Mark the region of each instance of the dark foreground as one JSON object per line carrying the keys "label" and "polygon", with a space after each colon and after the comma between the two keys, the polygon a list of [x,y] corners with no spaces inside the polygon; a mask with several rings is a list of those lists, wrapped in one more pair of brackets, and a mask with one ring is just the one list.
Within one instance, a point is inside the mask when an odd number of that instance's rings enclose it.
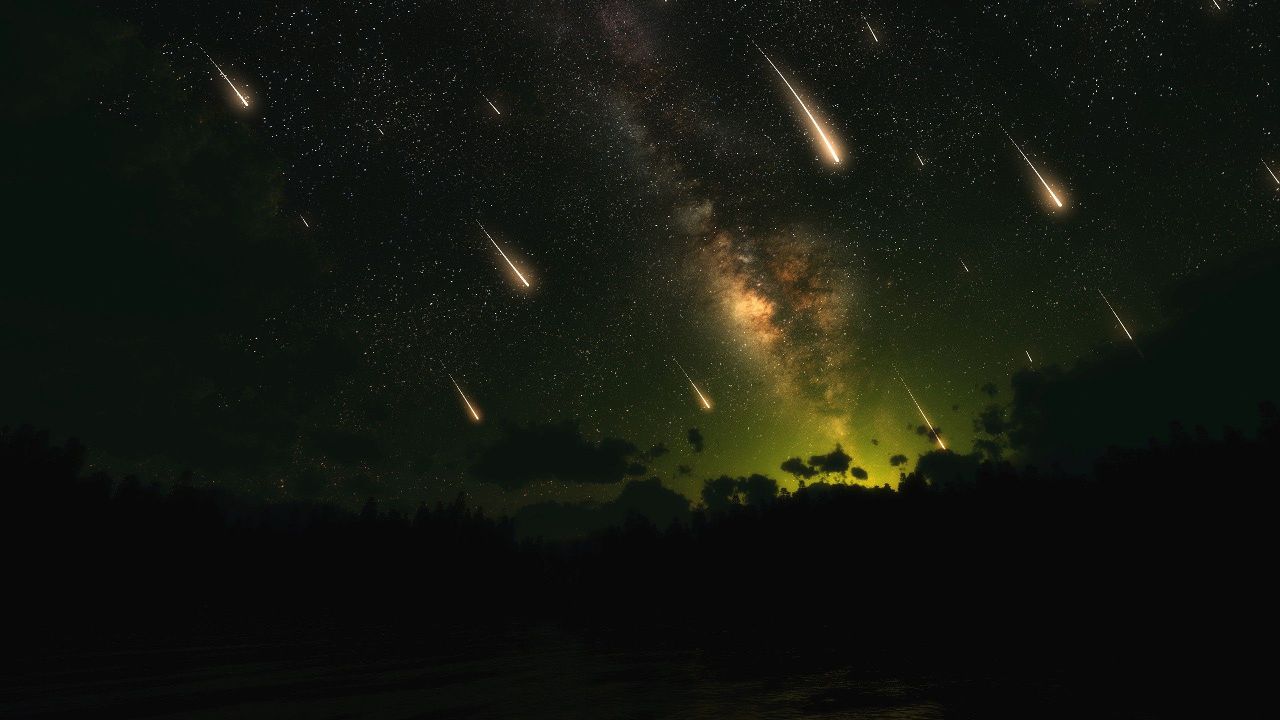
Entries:
{"label": "dark foreground", "polygon": [[6,481],[7,593],[5,677],[0,716],[139,717],[1167,717],[1190,708],[1218,715],[1268,683],[1248,647],[1269,648],[1275,460],[1280,454],[1280,412],[1264,404],[1256,437],[1181,432],[1141,450],[1112,451],[1088,477],[1071,477],[939,454],[933,481],[909,475],[898,491],[818,483],[791,495],[756,492],[757,483],[663,529],[640,517],[573,543],[518,542],[511,521],[491,518],[462,502],[422,508],[412,517],[370,505],[359,515],[322,504],[258,506],[182,482],[165,489],[82,471],[83,449],[25,430],[3,432],[0,455]]}
{"label": "dark foreground", "polygon": [[528,631],[413,643],[372,634],[343,638],[292,638],[285,644],[236,643],[123,650],[47,658],[23,672],[21,687],[5,686],[0,711],[5,717],[474,718],[819,718],[1162,717],[1170,698],[1149,695],[1155,688],[1117,684],[1117,678],[939,673],[904,667],[891,674],[848,661],[858,648],[829,648],[824,652],[765,652],[761,647],[729,653],[726,648],[664,647],[661,642],[630,643],[543,627]]}

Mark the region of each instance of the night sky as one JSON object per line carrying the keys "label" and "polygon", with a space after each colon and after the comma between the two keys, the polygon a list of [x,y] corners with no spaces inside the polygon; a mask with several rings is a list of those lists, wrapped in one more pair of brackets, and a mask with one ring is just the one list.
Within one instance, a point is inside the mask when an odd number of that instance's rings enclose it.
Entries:
{"label": "night sky", "polygon": [[[197,249],[171,251],[195,275],[144,291],[102,343],[129,342],[150,360],[128,372],[51,370],[3,416],[82,436],[102,462],[155,474],[180,467],[269,496],[299,491],[332,499],[432,500],[467,490],[485,507],[510,508],[540,499],[610,498],[617,484],[563,480],[493,485],[473,478],[473,461],[517,425],[577,421],[587,442],[622,437],[639,448],[630,461],[692,498],[706,477],[764,472],[795,486],[778,464],[843,447],[874,484],[897,483],[896,453],[915,458],[935,447],[907,390],[908,386],[949,448],[968,451],[987,382],[1006,394],[1012,372],[1134,347],[1098,293],[1102,291],[1138,342],[1164,322],[1161,293],[1215,262],[1274,244],[1280,204],[1263,159],[1277,169],[1274,9],[1266,2],[997,2],[844,3],[617,0],[606,2],[317,2],[110,2],[103,12],[154,63],[82,86],[109,122],[175,148],[184,142],[156,131],[172,116],[223,140],[244,163],[207,182],[179,173],[163,192],[250,207],[258,244],[244,245],[214,212]],[[153,322],[174,296],[207,297],[199,270],[214,262],[227,298],[274,290],[270,303],[253,296]],[[812,125],[761,51],[775,62],[832,140],[843,161],[833,164]],[[1057,210],[1010,136],[1065,202]],[[531,284],[525,289],[477,224],[479,220]],[[136,267],[126,256],[104,250],[92,263]],[[483,417],[472,423],[450,374]],[[245,110],[210,59],[250,101]],[[705,410],[677,361],[713,406]],[[105,417],[127,397],[133,411]],[[688,439],[692,427],[705,439],[701,452]]]}

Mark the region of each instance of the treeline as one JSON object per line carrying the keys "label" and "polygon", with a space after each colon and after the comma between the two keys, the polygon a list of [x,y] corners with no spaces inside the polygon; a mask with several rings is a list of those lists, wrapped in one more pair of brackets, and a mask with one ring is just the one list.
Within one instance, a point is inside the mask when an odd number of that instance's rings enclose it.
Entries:
{"label": "treeline", "polygon": [[145,639],[244,636],[380,626],[402,633],[547,620],[619,628],[662,628],[688,638],[714,632],[756,642],[805,643],[826,648],[856,645],[863,653],[929,657],[1081,659],[1105,644],[1108,664],[1130,658],[1185,657],[1185,649],[1214,639],[1201,619],[1218,612],[1214,633],[1246,620],[1263,581],[1262,558],[1280,438],[1280,415],[1267,403],[1255,437],[1173,431],[1169,439],[1139,450],[1112,450],[1087,478],[947,455],[927,456],[896,490],[817,482],[789,495],[769,491],[770,483],[707,481],[709,504],[664,528],[634,515],[619,525],[567,543],[517,539],[513,520],[488,516],[462,501],[422,507],[412,515],[381,509],[372,499],[359,514],[321,503],[260,504],[181,480],[166,488],[84,471],[84,449],[74,441],[59,445],[29,427],[0,433],[11,600],[9,641],[43,648]]}

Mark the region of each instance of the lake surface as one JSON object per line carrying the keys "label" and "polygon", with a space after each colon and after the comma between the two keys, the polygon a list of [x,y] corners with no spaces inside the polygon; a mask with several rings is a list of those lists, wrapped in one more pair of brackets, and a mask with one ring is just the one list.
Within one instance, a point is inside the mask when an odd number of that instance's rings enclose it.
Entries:
{"label": "lake surface", "polygon": [[784,654],[716,653],[694,648],[636,649],[551,629],[462,641],[406,643],[396,638],[328,638],[305,643],[239,643],[42,657],[6,681],[0,696],[0,717],[289,718],[898,718],[903,719],[1017,717],[1142,717],[1144,713],[1105,707],[1058,682],[978,678],[885,677],[834,659],[790,658]]}

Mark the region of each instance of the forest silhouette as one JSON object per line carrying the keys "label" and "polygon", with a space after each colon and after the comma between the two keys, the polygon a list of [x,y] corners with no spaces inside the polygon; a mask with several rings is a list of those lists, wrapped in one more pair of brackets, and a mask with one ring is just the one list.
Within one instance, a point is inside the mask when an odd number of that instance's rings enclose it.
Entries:
{"label": "forest silhouette", "polygon": [[[878,663],[1110,670],[1135,675],[1183,672],[1223,639],[1248,630],[1259,604],[1247,590],[1256,580],[1280,437],[1280,414],[1272,403],[1261,403],[1256,435],[1230,431],[1218,438],[1174,424],[1167,439],[1103,454],[1089,474],[1071,474],[940,452],[927,454],[896,489],[818,481],[790,493],[766,476],[707,479],[698,507],[669,503],[662,526],[634,511],[573,540],[521,537],[512,518],[489,516],[460,497],[406,514],[369,500],[360,512],[321,502],[264,502],[193,483],[189,475],[165,486],[85,470],[85,447],[24,427],[0,433],[0,476],[5,477],[7,546],[11,549],[9,639],[14,647],[41,652],[137,643],[318,632],[392,632],[403,635],[549,622],[704,641],[845,650]],[[675,495],[653,479],[634,481],[622,493]]]}

